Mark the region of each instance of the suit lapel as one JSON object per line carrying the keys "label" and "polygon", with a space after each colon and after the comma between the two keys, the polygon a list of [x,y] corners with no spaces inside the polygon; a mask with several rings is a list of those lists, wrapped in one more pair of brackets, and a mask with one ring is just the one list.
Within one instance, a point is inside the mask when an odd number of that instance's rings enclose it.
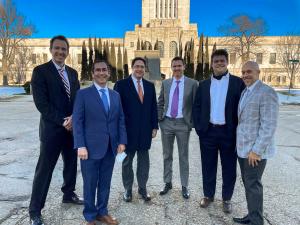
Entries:
{"label": "suit lapel", "polygon": [[67,96],[67,95],[62,79],[53,62],[51,61],[48,62],[48,67],[50,71],[51,75],[49,76],[52,76],[57,82],[61,88],[61,89],[66,96]]}
{"label": "suit lapel", "polygon": [[190,85],[189,78],[188,80],[185,76],[184,79],[184,86],[183,101],[183,110],[185,107],[185,105],[187,101],[187,98],[188,92],[190,89],[191,88]]}
{"label": "suit lapel", "polygon": [[165,89],[167,96],[166,100],[166,104],[165,104],[168,109],[170,95],[170,91],[173,79],[174,78],[169,78],[171,79],[167,80],[166,84]]}
{"label": "suit lapel", "polygon": [[70,89],[71,96],[72,96],[74,89],[73,84],[72,86],[73,82],[72,83],[73,78],[72,80],[73,76],[71,75],[71,71],[68,66],[65,66],[65,67],[69,81]]}
{"label": "suit lapel", "polygon": [[208,96],[205,97],[206,102],[208,111],[210,115],[211,105],[211,99],[210,92],[211,82],[211,78],[209,78],[207,83],[208,84],[204,86],[204,90],[203,93],[207,93]]}
{"label": "suit lapel", "polygon": [[[251,99],[259,89],[261,86],[261,81],[259,81],[255,86],[249,95],[245,100],[245,101],[241,107],[239,114],[239,117],[243,111]],[[245,87],[244,91],[248,90]]]}
{"label": "suit lapel", "polygon": [[226,114],[226,109],[231,99],[232,99],[234,87],[234,84],[231,83],[233,82],[232,77],[230,73],[229,76],[228,86],[226,98],[225,105],[225,116]]}
{"label": "suit lapel", "polygon": [[110,118],[113,112],[113,110],[117,107],[115,106],[116,102],[113,94],[113,91],[112,90],[108,88],[109,96],[110,105],[109,107],[108,118]]}
{"label": "suit lapel", "polygon": [[131,76],[133,75],[131,75],[127,78],[128,80],[129,88],[132,93],[133,91],[133,94],[137,99],[141,104],[140,99],[137,92]]}

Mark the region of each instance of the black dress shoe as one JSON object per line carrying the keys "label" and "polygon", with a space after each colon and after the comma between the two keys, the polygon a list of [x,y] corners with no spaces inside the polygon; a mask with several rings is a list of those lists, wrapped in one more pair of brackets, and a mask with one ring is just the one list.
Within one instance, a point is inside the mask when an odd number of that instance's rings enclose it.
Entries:
{"label": "black dress shoe", "polygon": [[131,202],[132,200],[132,190],[126,190],[123,195],[123,200],[126,202]]}
{"label": "black dress shoe", "polygon": [[44,223],[41,217],[42,216],[37,216],[30,218],[30,224],[33,225],[44,225]]}
{"label": "black dress shoe", "polygon": [[188,199],[189,199],[190,195],[187,187],[182,186],[182,194],[183,198]]}
{"label": "black dress shoe", "polygon": [[172,189],[172,183],[170,182],[171,183],[166,183],[163,190],[162,191],[161,190],[159,194],[162,195],[164,195],[168,193],[168,191]]}
{"label": "black dress shoe", "polygon": [[140,195],[144,200],[145,201],[150,201],[151,200],[151,196],[147,193],[147,190],[143,188],[139,188],[138,191],[138,192]]}
{"label": "black dress shoe", "polygon": [[228,201],[223,201],[223,212],[228,214],[232,213],[232,204],[230,200],[226,200]]}
{"label": "black dress shoe", "polygon": [[80,197],[74,193],[71,197],[68,197],[64,196],[62,202],[63,203],[70,203],[79,205],[83,205],[84,203],[84,202],[83,198]]}
{"label": "black dress shoe", "polygon": [[242,224],[250,224],[250,220],[247,214],[245,217],[241,218],[235,218],[234,216],[233,220],[234,222]]}

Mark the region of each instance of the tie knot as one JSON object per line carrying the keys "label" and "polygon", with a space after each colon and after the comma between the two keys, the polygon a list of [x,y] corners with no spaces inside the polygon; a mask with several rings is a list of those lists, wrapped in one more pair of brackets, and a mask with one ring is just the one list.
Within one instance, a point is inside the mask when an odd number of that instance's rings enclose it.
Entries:
{"label": "tie knot", "polygon": [[101,89],[99,90],[102,94],[106,94],[106,90],[105,89]]}
{"label": "tie knot", "polygon": [[63,73],[65,69],[64,68],[60,68],[59,71],[61,73]]}
{"label": "tie knot", "polygon": [[181,81],[179,80],[178,80],[176,82],[178,86]]}
{"label": "tie knot", "polygon": [[137,83],[140,84],[140,81],[142,80],[137,80]]}

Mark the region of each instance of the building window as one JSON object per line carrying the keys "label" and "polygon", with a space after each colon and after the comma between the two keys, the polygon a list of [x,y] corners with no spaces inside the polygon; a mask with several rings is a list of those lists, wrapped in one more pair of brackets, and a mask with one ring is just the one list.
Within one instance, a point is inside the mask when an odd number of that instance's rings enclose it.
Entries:
{"label": "building window", "polygon": [[229,60],[230,64],[235,64],[236,62],[236,53],[230,53],[230,54],[229,58],[230,56]]}
{"label": "building window", "polygon": [[82,63],[82,54],[77,54],[77,63],[80,64]]}
{"label": "building window", "polygon": [[168,0],[165,0],[165,18],[168,18]]}
{"label": "building window", "polygon": [[169,0],[169,18],[172,18],[172,1],[174,0]]}
{"label": "building window", "polygon": [[35,53],[34,52],[31,56],[32,64],[36,64],[36,61],[37,57]]}
{"label": "building window", "polygon": [[266,82],[271,82],[271,76],[268,76],[268,81]]}
{"label": "building window", "polygon": [[160,0],[160,17],[161,19],[163,15],[162,12],[163,11],[162,8],[163,10],[162,0]]}
{"label": "building window", "polygon": [[174,0],[174,18],[177,18],[177,12],[178,4],[177,0]]}
{"label": "building window", "polygon": [[277,83],[280,83],[280,79],[281,80],[279,75],[278,77],[277,75]]}
{"label": "building window", "polygon": [[178,53],[177,44],[175,41],[171,41],[173,42],[170,42],[169,53],[169,57],[171,58],[175,58],[173,57],[177,56]]}
{"label": "building window", "polygon": [[263,82],[265,82],[265,76],[263,76],[262,79]]}
{"label": "building window", "polygon": [[282,82],[285,83],[286,83],[286,76],[283,76],[282,78]]}
{"label": "building window", "polygon": [[158,44],[158,48],[160,57],[163,58],[164,56],[164,43],[161,41],[159,41]]}
{"label": "building window", "polygon": [[45,53],[43,53],[43,61],[46,62],[48,61],[48,55]]}
{"label": "building window", "polygon": [[276,53],[270,53],[270,58],[269,63],[272,64],[276,64]]}
{"label": "building window", "polygon": [[134,47],[134,42],[130,42],[130,47]]}
{"label": "building window", "polygon": [[257,53],[256,56],[256,61],[258,64],[262,64],[263,58],[263,54],[261,53]]}

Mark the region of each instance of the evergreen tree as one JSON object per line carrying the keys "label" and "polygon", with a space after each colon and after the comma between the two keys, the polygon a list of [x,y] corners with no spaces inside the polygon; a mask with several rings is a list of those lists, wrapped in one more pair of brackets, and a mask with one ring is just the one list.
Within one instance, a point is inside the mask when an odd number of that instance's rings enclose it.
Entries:
{"label": "evergreen tree", "polygon": [[93,50],[92,41],[90,37],[89,40],[89,53],[88,68],[88,74],[89,80],[92,80],[92,73],[93,57]]}
{"label": "evergreen tree", "polygon": [[179,45],[179,51],[178,56],[182,58],[183,56],[183,52],[182,43],[180,40]]}
{"label": "evergreen tree", "polygon": [[94,38],[94,47],[95,57],[94,58],[95,60],[99,60],[99,52],[97,44],[97,40],[98,39]]}
{"label": "evergreen tree", "polygon": [[98,45],[99,59],[103,60],[103,50],[101,38],[99,38],[98,41]]}
{"label": "evergreen tree", "polygon": [[190,74],[190,77],[194,79],[195,67],[195,61],[194,46],[194,41],[195,40],[191,39],[190,54],[190,66],[189,70]]}
{"label": "evergreen tree", "polygon": [[120,43],[118,46],[117,61],[117,79],[119,80],[123,79],[123,66],[122,57]]}
{"label": "evergreen tree", "polygon": [[124,74],[124,78],[127,78],[129,75],[128,62],[127,49],[125,49],[123,56],[123,66]]}
{"label": "evergreen tree", "polygon": [[[216,45],[216,41],[213,46],[212,53],[217,49]],[[210,74],[214,73],[213,72],[212,65],[210,65]],[[212,64],[212,63],[211,62],[211,64]]]}
{"label": "evergreen tree", "polygon": [[87,55],[87,51],[85,43],[85,41],[83,41],[82,50],[82,54],[81,69],[81,81],[86,80],[88,80],[89,79],[88,74],[88,68]]}
{"label": "evergreen tree", "polygon": [[158,50],[158,40],[157,38],[155,45],[154,46],[154,50]]}
{"label": "evergreen tree", "polygon": [[206,37],[205,48],[205,58],[204,63],[205,61],[204,68],[204,79],[208,79],[210,76],[209,58],[208,43],[208,37]]}
{"label": "evergreen tree", "polygon": [[116,67],[116,56],[114,43],[112,41],[111,46],[110,53],[110,57],[108,58],[110,58],[109,62],[110,60],[111,70],[111,79],[114,84],[117,80]]}
{"label": "evergreen tree", "polygon": [[203,78],[203,32],[200,37],[199,44],[197,59],[197,66],[195,75],[195,79],[199,81],[203,80],[204,76]]}
{"label": "evergreen tree", "polygon": [[137,46],[137,50],[141,50],[141,46],[140,39],[138,37]]}
{"label": "evergreen tree", "polygon": [[185,64],[185,69],[184,73],[187,77],[194,78],[193,65],[191,58],[192,60],[192,39],[191,41],[186,43],[185,48],[185,54],[184,58]]}

